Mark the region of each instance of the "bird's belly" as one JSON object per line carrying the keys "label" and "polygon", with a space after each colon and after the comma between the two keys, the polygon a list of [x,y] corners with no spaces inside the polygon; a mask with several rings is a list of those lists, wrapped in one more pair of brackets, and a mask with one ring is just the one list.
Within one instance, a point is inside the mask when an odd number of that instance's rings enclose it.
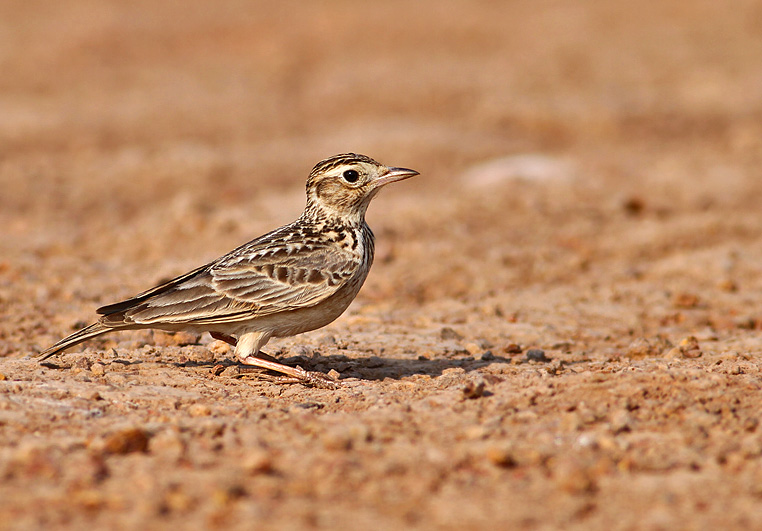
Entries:
{"label": "bird's belly", "polygon": [[284,313],[280,315],[278,321],[273,328],[273,336],[278,337],[286,337],[295,335],[320,328],[330,323],[340,316],[346,309],[351,301],[351,299],[344,304],[335,304],[328,306],[321,305],[311,308],[305,308]]}
{"label": "bird's belly", "polygon": [[349,284],[327,299],[314,306],[282,311],[271,315],[256,317],[247,322],[237,324],[230,327],[219,326],[214,328],[226,333],[238,335],[254,331],[266,331],[274,337],[288,337],[320,328],[332,322],[345,311],[357,294],[362,284],[364,277],[358,282]]}

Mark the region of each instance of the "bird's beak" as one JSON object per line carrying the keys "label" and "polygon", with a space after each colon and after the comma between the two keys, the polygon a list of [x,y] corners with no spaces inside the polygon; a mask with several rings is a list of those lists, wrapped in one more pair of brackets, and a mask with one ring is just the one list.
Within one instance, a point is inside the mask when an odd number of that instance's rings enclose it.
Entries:
{"label": "bird's beak", "polygon": [[390,167],[386,173],[376,178],[373,182],[374,188],[378,188],[387,184],[409,178],[419,174],[419,172],[411,169],[392,167]]}

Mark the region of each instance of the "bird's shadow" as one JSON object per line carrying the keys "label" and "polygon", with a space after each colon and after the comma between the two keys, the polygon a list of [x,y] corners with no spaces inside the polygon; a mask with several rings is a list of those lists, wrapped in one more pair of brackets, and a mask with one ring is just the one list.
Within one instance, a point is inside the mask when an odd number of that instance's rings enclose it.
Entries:
{"label": "bird's shadow", "polygon": [[[380,381],[388,378],[397,380],[416,375],[424,375],[432,377],[441,376],[447,369],[460,368],[468,372],[495,364],[513,364],[512,358],[491,355],[486,359],[477,359],[472,357],[444,358],[433,359],[427,358],[408,359],[373,356],[351,357],[339,354],[332,355],[279,357],[278,362],[291,366],[299,366],[307,370],[325,373],[333,369],[341,374],[340,379],[351,378],[373,381]],[[242,364],[232,359],[225,359],[213,363],[207,362],[189,361],[173,363],[178,367],[219,368],[221,373],[229,367],[237,367],[242,370],[261,371],[261,369]]]}
{"label": "bird's shadow", "polygon": [[[354,378],[370,381],[379,381],[387,379],[397,380],[416,375],[435,377],[443,375],[448,369],[460,368],[467,373],[495,364],[515,364],[517,360],[491,354],[477,358],[468,356],[433,358],[420,357],[415,359],[372,356],[351,357],[341,354],[319,355],[310,356],[277,357],[279,362],[291,366],[299,366],[309,371],[326,373],[333,369],[340,374],[340,379]],[[209,361],[183,360],[166,362],[168,366],[208,369],[215,374],[220,374],[232,367],[237,375],[262,372],[260,368],[242,364],[231,357],[219,360]],[[142,365],[150,360],[115,358],[106,362],[120,364],[126,367]],[[72,364],[44,361],[41,366],[51,369],[72,369]]]}

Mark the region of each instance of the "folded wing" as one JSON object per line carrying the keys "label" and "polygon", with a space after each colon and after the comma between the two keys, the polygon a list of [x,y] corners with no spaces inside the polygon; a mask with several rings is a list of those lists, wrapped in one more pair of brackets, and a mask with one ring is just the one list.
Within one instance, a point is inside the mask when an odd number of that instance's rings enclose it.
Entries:
{"label": "folded wing", "polygon": [[357,270],[360,265],[359,260],[332,245],[315,242],[302,243],[276,238],[263,237],[247,244],[218,260],[167,282],[126,301],[100,308],[98,312],[104,315],[101,322],[112,325],[124,324],[153,325],[162,323],[179,324],[204,324],[229,323],[315,305],[333,295]]}

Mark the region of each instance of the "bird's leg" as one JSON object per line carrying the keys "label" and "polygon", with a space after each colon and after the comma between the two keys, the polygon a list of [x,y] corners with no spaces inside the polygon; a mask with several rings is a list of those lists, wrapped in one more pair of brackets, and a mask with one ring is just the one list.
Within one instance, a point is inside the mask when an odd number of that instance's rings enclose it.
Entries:
{"label": "bird's leg", "polygon": [[[238,340],[234,337],[220,332],[213,331],[208,332],[212,338],[218,340],[225,342],[232,346],[237,347]],[[262,352],[258,352],[257,357],[274,362],[277,362],[276,358]]]}
{"label": "bird's leg", "polygon": [[280,383],[301,383],[307,385],[332,389],[338,387],[340,383],[321,373],[307,371],[300,367],[291,367],[272,360],[263,359],[259,350],[270,338],[270,334],[262,332],[253,332],[241,335],[237,343],[235,353],[241,363],[274,371],[287,376],[274,380]]}
{"label": "bird's leg", "polygon": [[234,347],[237,345],[237,339],[231,336],[220,332],[210,331],[209,333],[212,338],[218,340],[225,342]]}

